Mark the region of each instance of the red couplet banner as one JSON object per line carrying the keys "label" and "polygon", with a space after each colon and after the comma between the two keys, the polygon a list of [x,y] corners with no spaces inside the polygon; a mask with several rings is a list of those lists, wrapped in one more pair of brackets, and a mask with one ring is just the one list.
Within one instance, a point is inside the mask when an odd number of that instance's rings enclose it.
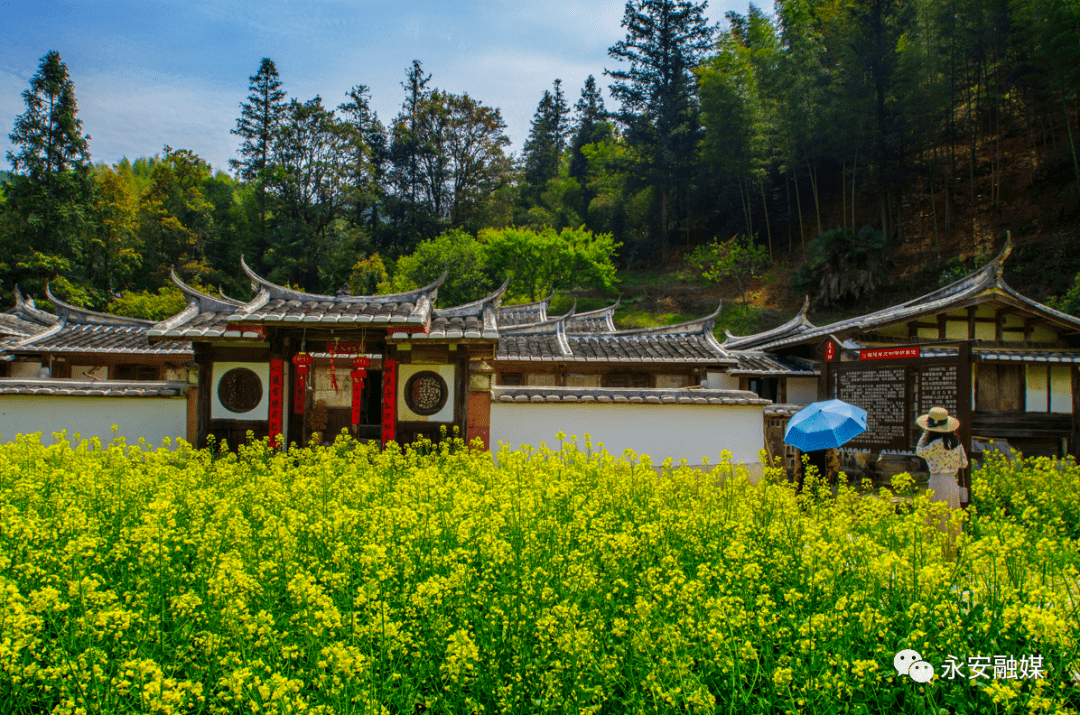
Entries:
{"label": "red couplet banner", "polygon": [[385,359],[383,367],[382,420],[382,442],[384,446],[395,439],[396,405],[396,361],[392,359]]}
{"label": "red couplet banner", "polygon": [[906,359],[920,357],[921,352],[918,346],[910,347],[888,348],[876,349],[860,350],[859,355],[860,360]]}
{"label": "red couplet banner", "polygon": [[269,435],[271,447],[281,447],[283,399],[283,359],[273,359],[270,361],[269,396]]}

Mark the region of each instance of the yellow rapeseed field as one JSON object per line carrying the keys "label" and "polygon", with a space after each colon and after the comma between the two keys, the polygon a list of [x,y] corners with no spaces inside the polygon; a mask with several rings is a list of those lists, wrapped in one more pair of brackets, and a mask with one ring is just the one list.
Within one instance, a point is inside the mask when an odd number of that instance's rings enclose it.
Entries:
{"label": "yellow rapeseed field", "polygon": [[[666,465],[658,469],[631,454],[613,458],[587,442],[492,455],[454,442],[383,451],[342,438],[332,447],[275,454],[262,443],[231,453],[66,441],[44,447],[36,436],[0,446],[0,713],[820,713],[1077,713],[1080,703],[1074,672],[1080,665],[1078,516],[1080,469],[1036,460],[1017,465],[995,462],[976,475],[975,506],[951,550],[924,495],[897,502],[842,488],[836,497],[811,485],[799,496],[771,470],[756,488],[727,463],[711,474]],[[933,681],[921,684],[893,669],[893,657],[911,648],[936,669]],[[950,673],[946,663],[995,663],[1023,663],[1018,672]]]}

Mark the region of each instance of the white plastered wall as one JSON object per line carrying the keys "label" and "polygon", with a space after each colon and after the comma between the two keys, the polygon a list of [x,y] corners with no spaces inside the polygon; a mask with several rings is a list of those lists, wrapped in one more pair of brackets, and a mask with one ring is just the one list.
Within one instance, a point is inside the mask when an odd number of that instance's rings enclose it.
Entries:
{"label": "white plastered wall", "polygon": [[[211,414],[212,419],[255,420],[267,420],[269,412],[269,364],[265,362],[215,362],[212,367]],[[231,370],[236,368],[245,368],[255,373],[259,378],[262,389],[261,401],[251,410],[243,413],[233,412],[220,403],[218,394],[219,384],[222,377]]]}
{"label": "white plastered wall", "polygon": [[760,477],[762,470],[758,452],[764,448],[763,410],[761,405],[683,405],[567,403],[517,403],[493,402],[491,406],[491,444],[493,452],[501,442],[514,450],[524,444],[537,447],[543,442],[553,449],[558,449],[557,433],[562,432],[568,437],[577,436],[579,448],[584,449],[585,434],[589,434],[595,450],[600,442],[611,455],[619,456],[628,448],[640,455],[647,454],[657,468],[668,457],[677,463],[684,458],[690,466],[700,466],[706,456],[710,465],[719,464],[722,450],[731,451],[733,463],[744,463],[753,481]]}
{"label": "white plastered wall", "polygon": [[[397,384],[397,420],[402,421],[418,421],[450,423],[454,421],[454,410],[456,402],[456,366],[452,364],[405,364],[398,367]],[[438,373],[446,383],[448,390],[447,402],[438,413],[426,416],[413,413],[405,401],[405,388],[409,380],[414,374],[425,371],[432,371]]]}
{"label": "white plastered wall", "polygon": [[[160,446],[165,438],[175,441],[186,437],[187,399],[183,397],[160,398],[154,397],[90,397],[12,395],[0,397],[0,440],[11,443],[18,434],[41,433],[43,443],[50,444],[54,442],[53,434],[66,429],[69,439],[77,433],[84,439],[97,437],[104,443],[108,443],[116,436],[121,436],[131,445],[144,438],[149,446]],[[114,435],[112,425],[119,427]]]}
{"label": "white plastered wall", "polygon": [[1025,404],[1027,412],[1047,412],[1047,370],[1050,370],[1050,412],[1057,413],[1070,413],[1072,409],[1072,397],[1071,370],[1075,369],[1071,365],[1029,364],[1026,368],[1026,394]]}
{"label": "white plastered wall", "polygon": [[787,377],[787,389],[786,400],[788,404],[803,405],[807,405],[813,402],[817,401],[818,381],[818,377]]}
{"label": "white plastered wall", "polygon": [[706,374],[706,387],[709,389],[739,389],[740,381],[738,376],[731,375],[725,372],[713,370],[709,370]]}
{"label": "white plastered wall", "polygon": [[1051,412],[1058,413],[1071,413],[1073,404],[1071,372],[1075,368],[1071,365],[1051,365]]}

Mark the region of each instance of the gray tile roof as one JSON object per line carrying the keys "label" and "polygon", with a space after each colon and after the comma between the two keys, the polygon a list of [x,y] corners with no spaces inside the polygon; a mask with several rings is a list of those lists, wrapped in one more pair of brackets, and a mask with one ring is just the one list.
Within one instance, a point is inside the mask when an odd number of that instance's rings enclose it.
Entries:
{"label": "gray tile roof", "polygon": [[424,326],[429,323],[438,288],[446,278],[446,273],[435,282],[417,290],[390,295],[366,296],[309,294],[273,284],[254,273],[241,258],[241,267],[259,293],[252,301],[237,307],[229,318],[230,322],[267,324],[278,323],[344,324],[401,323]]}
{"label": "gray tile roof", "polygon": [[149,343],[149,328],[140,326],[72,324],[64,322],[7,348],[8,352],[60,353],[65,352],[121,354],[182,355],[194,354],[189,341],[164,341],[153,344]]}
{"label": "gray tile roof", "polygon": [[[769,337],[762,341],[755,340],[753,347],[762,350],[770,350],[793,345],[820,342],[832,335],[842,338],[940,313],[960,307],[985,302],[996,302],[1013,307],[1017,307],[1038,315],[1048,322],[1068,330],[1080,332],[1080,319],[1049,307],[1021,295],[1005,283],[1003,276],[1004,262],[1011,252],[1011,242],[1007,241],[999,255],[982,268],[947,286],[899,305],[825,326],[802,329],[785,335]],[[746,343],[731,344],[730,340],[724,344],[731,348],[747,347]]]}
{"label": "gray tile roof", "polygon": [[512,326],[519,326],[542,322],[548,319],[547,312],[553,292],[545,298],[534,302],[509,306],[500,306],[497,317],[497,321],[500,328]]}
{"label": "gray tile roof", "polygon": [[765,417],[770,418],[775,418],[790,417],[803,409],[806,405],[800,405],[785,403],[776,403],[765,406],[764,411]]}
{"label": "gray tile roof", "polygon": [[436,282],[418,290],[391,295],[366,296],[306,294],[273,284],[261,278],[242,262],[242,266],[258,293],[250,302],[242,303],[225,297],[217,298],[202,293],[184,284],[173,274],[172,280],[184,293],[189,305],[184,310],[153,327],[149,333],[155,340],[174,337],[192,339],[223,338],[259,339],[258,325],[323,325],[385,328],[392,339],[455,339],[474,338],[493,339],[497,338],[496,315],[509,281],[493,293],[469,304],[443,309],[434,309],[432,305],[445,274]]}
{"label": "gray tile roof", "polygon": [[0,335],[23,338],[29,337],[45,330],[47,326],[26,319],[13,311],[9,311],[4,313],[0,313]]}
{"label": "gray tile roof", "polygon": [[[1063,350],[1038,350],[1010,349],[993,346],[982,346],[977,344],[973,346],[972,353],[979,361],[1045,362],[1050,363],[1080,363],[1080,350],[1075,351]],[[923,348],[921,354],[926,357],[944,357],[957,355],[958,350],[945,348]]]}
{"label": "gray tile roof", "polygon": [[815,376],[819,374],[814,368],[813,364],[809,361],[794,357],[781,357],[761,351],[753,351],[733,350],[729,352],[738,360],[738,366],[727,372],[732,375],[765,376]]}
{"label": "gray tile roof", "polygon": [[778,340],[791,337],[795,337],[816,327],[806,317],[809,307],[809,297],[807,296],[798,314],[791,320],[778,327],[759,333],[747,336],[735,336],[729,331],[725,331],[727,338],[723,344],[726,349],[735,350],[752,350],[762,345]]}
{"label": "gray tile roof", "polygon": [[16,289],[16,306],[13,313],[20,327],[35,326],[34,332],[18,339],[5,341],[2,347],[6,353],[79,353],[192,355],[191,343],[170,341],[152,345],[147,337],[154,322],[97,312],[71,305],[55,296],[47,285],[46,294],[58,312],[55,316],[37,308],[31,299],[24,296]]}
{"label": "gray tile roof", "polygon": [[688,389],[683,388],[655,389],[544,387],[497,387],[492,389],[491,398],[493,402],[538,403],[590,403],[613,404],[658,404],[709,405],[771,405],[770,401],[761,398],[753,392],[737,390]]}
{"label": "gray tile roof", "polygon": [[570,334],[566,324],[576,316],[571,312],[557,319],[518,327],[504,326],[500,332],[495,360],[510,361],[527,361],[633,363],[736,364],[736,358],[723,349],[713,336],[712,329],[720,309],[704,318],[672,326],[590,334]]}
{"label": "gray tile roof", "polygon": [[612,305],[597,310],[581,313],[575,313],[566,321],[566,333],[571,334],[591,333],[596,334],[617,332],[613,320],[613,314],[621,302],[621,298]]}
{"label": "gray tile roof", "polygon": [[26,379],[0,378],[0,396],[9,395],[85,396],[96,397],[174,397],[186,394],[189,386],[186,382],[170,381],[123,381],[107,380],[95,381],[56,379]]}

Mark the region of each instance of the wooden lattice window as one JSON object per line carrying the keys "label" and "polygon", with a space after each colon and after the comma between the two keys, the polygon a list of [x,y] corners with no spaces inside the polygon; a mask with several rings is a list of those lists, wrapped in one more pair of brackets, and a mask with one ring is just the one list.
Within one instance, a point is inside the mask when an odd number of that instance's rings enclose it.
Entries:
{"label": "wooden lattice window", "polygon": [[650,375],[647,373],[612,373],[605,376],[604,386],[612,388],[646,388],[650,387]]}
{"label": "wooden lattice window", "polygon": [[497,385],[512,387],[523,386],[525,382],[524,374],[520,372],[499,372],[497,379]]}
{"label": "wooden lattice window", "polygon": [[114,371],[114,379],[132,381],[153,381],[158,379],[158,366],[147,365],[124,364],[115,366]]}

